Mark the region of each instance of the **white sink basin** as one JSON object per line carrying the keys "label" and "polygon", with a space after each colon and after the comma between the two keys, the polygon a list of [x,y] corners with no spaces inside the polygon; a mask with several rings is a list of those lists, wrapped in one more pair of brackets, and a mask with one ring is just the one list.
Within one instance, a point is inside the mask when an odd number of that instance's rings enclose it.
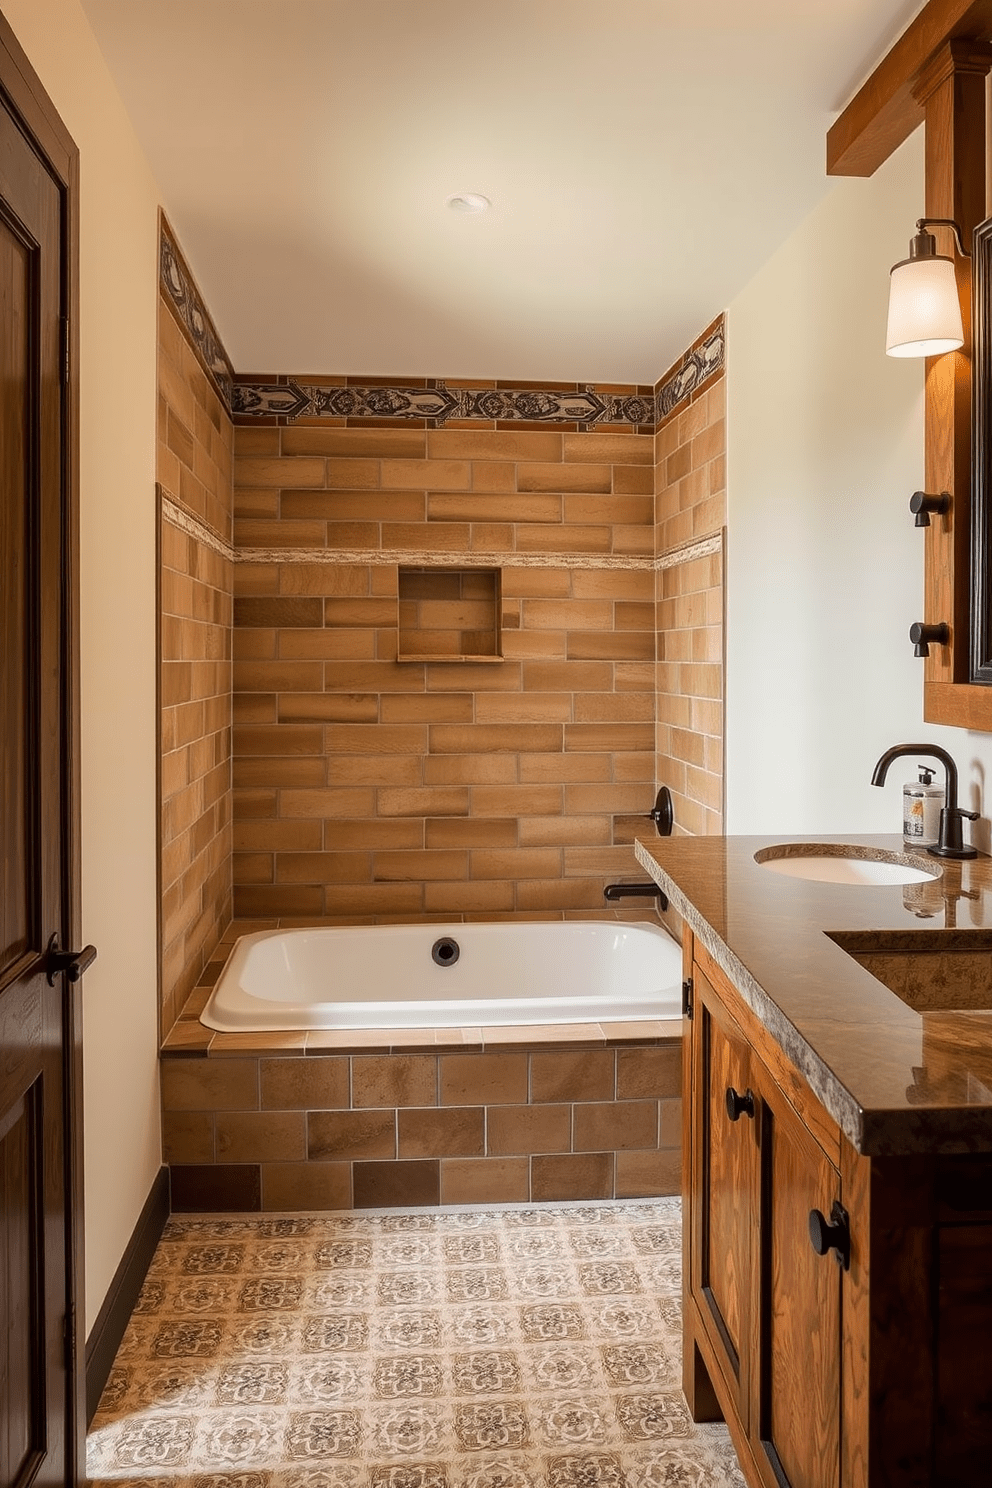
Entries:
{"label": "white sink basin", "polygon": [[840,844],[784,844],[779,847],[766,848],[755,854],[755,860],[759,865],[783,876],[847,885],[878,886],[901,885],[930,881],[940,877],[940,868],[936,865],[923,865],[919,859],[908,855]]}

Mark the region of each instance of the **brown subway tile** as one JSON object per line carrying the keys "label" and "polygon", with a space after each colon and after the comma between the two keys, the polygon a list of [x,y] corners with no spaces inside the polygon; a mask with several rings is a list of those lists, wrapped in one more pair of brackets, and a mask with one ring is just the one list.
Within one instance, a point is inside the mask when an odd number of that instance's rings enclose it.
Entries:
{"label": "brown subway tile", "polygon": [[475,850],[470,855],[470,876],[474,879],[489,879],[519,881],[524,878],[555,878],[561,875],[561,852],[555,848],[533,849],[516,848],[503,850]]}
{"label": "brown subway tile", "polygon": [[355,1162],[353,1169],[354,1202],[355,1208],[431,1205],[437,1205],[440,1200],[440,1166],[438,1160],[405,1160],[390,1162]]}
{"label": "brown subway tile", "polygon": [[458,723],[469,723],[473,720],[475,700],[471,691],[441,694],[404,694],[383,696],[380,701],[380,715],[383,723],[437,722]]}
{"label": "brown subway tile", "polygon": [[575,1104],[573,1111],[573,1145],[577,1152],[595,1152],[610,1150],[657,1148],[659,1135],[659,1110],[657,1101],[641,1100],[636,1101]]}
{"label": "brown subway tile", "polygon": [[655,631],[590,631],[577,630],[567,632],[567,655],[570,660],[637,660],[652,661],[655,654]]}
{"label": "brown subway tile", "polygon": [[532,1199],[536,1202],[612,1198],[614,1194],[614,1152],[569,1155],[534,1155],[531,1160]]}
{"label": "brown subway tile", "polygon": [[171,1205],[173,1213],[256,1212],[261,1209],[261,1187],[260,1168],[258,1164],[201,1165],[173,1164],[170,1168],[170,1185]]}
{"label": "brown subway tile", "polygon": [[334,457],[335,463],[358,458],[401,458],[416,460],[425,459],[427,452],[427,439],[425,431],[416,428],[390,429],[379,428],[303,427],[285,428],[281,433],[282,451],[284,455],[321,455]]}
{"label": "brown subway tile", "polygon": [[530,784],[513,787],[491,786],[475,786],[472,790],[472,811],[474,816],[511,818],[526,815],[549,816],[562,813],[562,788],[558,785]]}
{"label": "brown subway tile", "polygon": [[[424,824],[418,820],[397,819],[393,820],[348,821],[327,820],[323,824],[323,844],[326,851],[357,851],[417,849],[425,847]],[[432,842],[431,846],[444,845]]]}
{"label": "brown subway tile", "polygon": [[604,816],[567,817],[555,816],[551,817],[522,817],[519,821],[519,845],[526,848],[580,846],[595,848],[609,845],[611,838],[611,818]]}
{"label": "brown subway tile", "polygon": [[252,1111],[258,1109],[258,1061],[253,1059],[227,1059],[218,1061],[176,1058],[163,1062],[160,1075],[163,1111],[208,1111],[235,1110]]}
{"label": "brown subway tile", "polygon": [[515,1157],[463,1158],[446,1158],[441,1161],[440,1201],[445,1204],[477,1204],[527,1202],[531,1199],[529,1176],[530,1163],[526,1156]]}
{"label": "brown subway tile", "polygon": [[214,1126],[214,1116],[212,1112],[200,1111],[164,1111],[163,1116],[163,1160],[169,1164],[194,1164],[213,1163],[215,1159]]}
{"label": "brown subway tile", "polygon": [[596,1050],[584,1051],[534,1052],[531,1057],[531,1099],[536,1102],[579,1101],[612,1101],[615,1094],[615,1057],[614,1050]]}
{"label": "brown subway tile", "polygon": [[375,756],[371,751],[366,755],[336,755],[328,759],[328,778],[335,786],[364,784],[376,786],[419,786],[422,782],[423,761],[420,755]]}
{"label": "brown subway tile", "polygon": [[429,756],[424,761],[424,783],[431,786],[478,785],[511,785],[518,777],[518,757],[510,754],[497,755],[482,753],[476,754]]}
{"label": "brown subway tile", "polygon": [[615,1181],[617,1198],[639,1198],[679,1194],[681,1187],[681,1154],[678,1149],[654,1151],[624,1151],[616,1153],[616,1176]]}
{"label": "brown subway tile", "polygon": [[282,487],[291,485],[295,487],[319,487],[324,485],[326,462],[321,458],[298,458],[254,457],[250,456],[234,459],[234,480],[236,486],[265,487]]}
{"label": "brown subway tile", "polygon": [[370,694],[287,693],[279,696],[277,714],[279,723],[308,722],[348,722],[377,723],[379,712],[378,699]]}
{"label": "brown subway tile", "polygon": [[611,757],[608,753],[590,754],[578,754],[522,755],[519,761],[519,779],[524,784],[607,781],[611,779]]}
{"label": "brown subway tile", "polygon": [[612,473],[609,465],[588,463],[546,464],[536,462],[520,467],[517,478],[518,488],[521,492],[609,492],[612,487]]}
{"label": "brown subway tile", "polygon": [[352,918],[356,916],[381,915],[417,916],[424,911],[424,885],[409,883],[350,885],[327,885],[324,890],[324,914]]}
{"label": "brown subway tile", "polygon": [[430,848],[511,848],[517,846],[517,824],[515,820],[458,818],[442,818],[426,820],[426,845]]}
{"label": "brown subway tile", "polygon": [[234,896],[234,910],[237,917],[272,916],[298,916],[318,918],[324,913],[324,892],[320,886],[297,885],[293,886],[275,886],[257,885],[237,887]]}
{"label": "brown subway tile", "polygon": [[464,1156],[483,1156],[485,1152],[485,1110],[481,1107],[447,1107],[430,1110],[404,1109],[398,1112],[399,1154],[401,1158]]}
{"label": "brown subway tile", "polygon": [[351,1161],[359,1158],[382,1157],[394,1158],[396,1154],[396,1114],[394,1109],[375,1109],[358,1111],[340,1111],[310,1110],[307,1119],[307,1158],[321,1160],[334,1159]]}
{"label": "brown subway tile", "polygon": [[426,913],[453,915],[513,911],[515,898],[514,884],[507,882],[486,881],[473,883],[452,881],[448,882],[428,882],[424,884],[424,909]]}
{"label": "brown subway tile", "polygon": [[260,1081],[262,1111],[310,1110],[314,1109],[345,1108],[349,1107],[350,1077],[348,1059],[330,1057],[292,1058],[286,1059],[272,1058],[260,1060]]}
{"label": "brown subway tile", "polygon": [[468,788],[448,788],[438,787],[421,789],[380,789],[376,794],[378,814],[385,817],[402,816],[430,817],[445,816],[465,816],[469,815],[470,797]]}
{"label": "brown subway tile", "polygon": [[524,1053],[473,1054],[445,1054],[440,1055],[440,1099],[443,1106],[463,1106],[471,1102],[480,1102],[489,1105],[518,1105],[528,1101],[528,1056]]}
{"label": "brown subway tile", "polygon": [[562,747],[562,731],[560,725],[546,724],[499,724],[463,726],[439,724],[430,726],[430,753],[458,754],[477,752],[493,753],[498,751],[527,752],[550,752]]}
{"label": "brown subway tile", "polygon": [[490,1156],[555,1152],[560,1153],[571,1151],[571,1129],[572,1107],[567,1104],[539,1104],[530,1105],[494,1107],[487,1113],[487,1152]]}
{"label": "brown subway tile", "polygon": [[263,1163],[261,1169],[261,1206],[264,1211],[319,1211],[348,1209],[352,1207],[351,1162],[329,1162],[307,1161],[298,1163]]}
{"label": "brown subway tile", "polygon": [[517,462],[534,461],[556,462],[562,459],[562,436],[560,432],[502,431],[447,429],[439,431],[429,431],[427,436],[429,456],[436,459],[466,460],[487,459]]}
{"label": "brown subway tile", "polygon": [[385,1056],[355,1057],[352,1062],[352,1103],[355,1108],[391,1106],[435,1106],[438,1101],[438,1078],[437,1061],[435,1056],[389,1055]]}
{"label": "brown subway tile", "polygon": [[303,1111],[283,1112],[268,1111],[219,1113],[216,1118],[216,1158],[219,1163],[284,1162],[303,1160],[306,1154],[305,1119]]}
{"label": "brown subway tile", "polygon": [[424,882],[439,880],[465,879],[468,875],[469,855],[463,851],[428,850],[418,852],[379,852],[374,855],[372,876],[375,881],[411,881]]}

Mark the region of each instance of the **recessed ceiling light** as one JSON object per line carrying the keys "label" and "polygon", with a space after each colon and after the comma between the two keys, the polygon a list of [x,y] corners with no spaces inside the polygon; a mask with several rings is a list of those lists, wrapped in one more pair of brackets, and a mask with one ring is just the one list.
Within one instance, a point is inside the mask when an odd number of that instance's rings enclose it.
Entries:
{"label": "recessed ceiling light", "polygon": [[492,202],[485,196],[477,193],[463,192],[449,196],[446,200],[446,204],[452,211],[469,214],[476,214],[484,212],[490,208]]}

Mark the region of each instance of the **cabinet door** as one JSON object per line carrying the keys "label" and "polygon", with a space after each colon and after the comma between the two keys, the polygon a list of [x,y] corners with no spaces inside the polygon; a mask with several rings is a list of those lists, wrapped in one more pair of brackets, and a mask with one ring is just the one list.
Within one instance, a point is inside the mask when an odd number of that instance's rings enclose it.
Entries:
{"label": "cabinet door", "polygon": [[758,1355],[751,1433],[759,1468],[769,1488],[838,1488],[840,1467],[841,1267],[833,1250],[822,1256],[812,1249],[808,1217],[814,1208],[829,1218],[832,1204],[840,1198],[840,1176],[767,1075],[756,1063],[760,1096],[759,1126],[760,1172]]}
{"label": "cabinet door", "polygon": [[728,1091],[746,1104],[750,1085],[750,1057],[746,1042],[697,965],[694,971],[695,1011],[693,1022],[693,1131],[690,1284],[706,1334],[742,1423],[747,1424],[752,1351],[750,1337],[756,1249],[752,1246],[757,1173],[756,1123],[745,1104],[734,1119],[728,1111]]}

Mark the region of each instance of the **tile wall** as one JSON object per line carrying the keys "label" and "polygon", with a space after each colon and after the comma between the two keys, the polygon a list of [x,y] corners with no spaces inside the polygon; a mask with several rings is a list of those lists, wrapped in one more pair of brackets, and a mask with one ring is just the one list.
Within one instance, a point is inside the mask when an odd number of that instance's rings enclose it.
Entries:
{"label": "tile wall", "polygon": [[[601,911],[606,881],[639,873],[630,845],[654,796],[655,702],[654,439],[651,434],[556,429],[358,427],[328,420],[278,427],[237,427],[235,475],[235,913],[239,916],[366,918],[376,916]],[[501,568],[500,660],[397,661],[398,565],[466,571]]]}
{"label": "tile wall", "polygon": [[[677,832],[718,835],[723,829],[724,635],[724,579],[723,554],[726,502],[725,372],[722,359],[717,370],[701,378],[691,393],[662,418],[655,439],[656,510],[657,688],[657,780],[668,784],[673,794]],[[706,330],[696,346],[705,345],[718,327],[725,334],[722,319]],[[694,355],[691,347],[682,362]],[[679,372],[675,367],[665,381]]]}
{"label": "tile wall", "polygon": [[[634,1197],[678,1192],[680,1163],[680,1042],[653,1038],[611,1043],[597,1024],[583,1036],[593,1041],[531,1047],[470,1042],[442,1049],[414,1046],[415,1031],[406,1030],[407,1048],[369,1050],[358,1042],[349,1050],[347,1034],[274,1036],[275,1047],[250,1054],[238,1049],[237,1036],[216,1036],[206,1059],[178,1051],[162,1061],[165,1157],[171,1166],[173,1201],[176,1210],[281,1210]],[[446,1030],[455,1045],[464,1031]],[[510,1038],[519,1030],[493,1030]]]}
{"label": "tile wall", "polygon": [[161,1021],[163,1036],[169,1031],[231,919],[231,637],[233,593],[232,494],[233,425],[227,409],[165,294],[159,300],[157,481],[159,498],[160,684],[160,887]]}

